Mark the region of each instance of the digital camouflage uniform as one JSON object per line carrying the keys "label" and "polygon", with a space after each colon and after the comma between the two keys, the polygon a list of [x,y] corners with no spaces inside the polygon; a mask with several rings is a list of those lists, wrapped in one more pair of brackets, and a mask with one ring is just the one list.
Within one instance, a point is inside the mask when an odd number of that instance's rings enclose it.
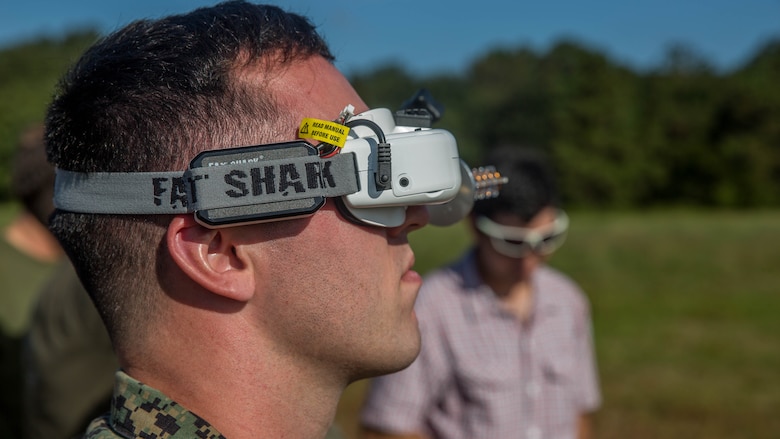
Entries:
{"label": "digital camouflage uniform", "polygon": [[190,439],[194,438],[211,439],[225,438],[207,422],[170,399],[161,392],[130,377],[122,371],[117,371],[116,380],[110,413],[93,421],[88,428],[84,438],[90,439],[141,438],[168,439]]}
{"label": "digital camouflage uniform", "polygon": [[[116,380],[110,413],[91,422],[83,439],[110,439],[125,438],[162,439],[227,439],[206,421],[173,401],[161,392],[134,379],[120,370],[115,373]],[[336,425],[332,425],[326,435],[325,439],[344,439],[343,433]]]}

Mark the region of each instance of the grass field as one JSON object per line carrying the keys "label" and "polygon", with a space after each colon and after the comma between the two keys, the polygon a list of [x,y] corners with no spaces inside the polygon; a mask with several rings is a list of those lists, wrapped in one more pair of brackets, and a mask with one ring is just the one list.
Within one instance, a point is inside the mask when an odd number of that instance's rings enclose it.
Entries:
{"label": "grass field", "polygon": [[[682,211],[641,213],[572,213],[572,226],[567,242],[550,263],[566,272],[581,284],[591,300],[596,344],[604,402],[596,417],[596,439],[780,438],[780,310],[780,212],[698,212]],[[455,257],[469,242],[462,227],[443,229],[429,227],[411,236],[419,260],[418,269],[424,272]],[[350,438],[354,437],[356,417],[366,382],[353,383],[344,395],[337,420]]]}
{"label": "grass field", "polygon": [[[669,211],[644,213],[571,213],[572,225],[567,242],[550,263],[570,274],[587,292],[592,305],[596,345],[604,402],[596,417],[596,439],[748,438],[753,439],[780,437],[780,297],[780,211],[754,212],[727,212]],[[417,267],[422,273],[455,258],[470,242],[466,230],[461,225],[445,229],[429,227],[411,236],[417,255]],[[341,402],[336,420],[350,439],[354,438],[356,417],[366,382],[350,385]],[[0,227],[8,217],[7,208],[0,206]]]}

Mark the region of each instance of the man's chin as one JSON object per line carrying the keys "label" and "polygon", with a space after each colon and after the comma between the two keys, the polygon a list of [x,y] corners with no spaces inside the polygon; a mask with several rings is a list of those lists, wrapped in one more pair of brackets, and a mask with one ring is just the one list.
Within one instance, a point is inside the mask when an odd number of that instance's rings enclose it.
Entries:
{"label": "man's chin", "polygon": [[409,341],[406,345],[384,355],[384,358],[372,367],[368,368],[354,378],[352,382],[363,379],[394,373],[403,370],[413,363],[419,354],[421,349],[421,340],[419,330],[417,330],[414,335],[409,337],[414,337],[414,339]]}

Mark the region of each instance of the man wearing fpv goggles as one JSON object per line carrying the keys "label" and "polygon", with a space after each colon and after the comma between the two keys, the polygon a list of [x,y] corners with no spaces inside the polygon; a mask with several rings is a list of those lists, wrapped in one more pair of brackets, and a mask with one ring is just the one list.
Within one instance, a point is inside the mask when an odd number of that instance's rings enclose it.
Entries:
{"label": "man wearing fpv goggles", "polygon": [[501,174],[509,179],[498,197],[476,203],[471,217],[476,243],[459,261],[426,277],[415,306],[422,334],[422,350],[415,362],[404,371],[373,379],[361,416],[366,439],[446,437],[452,439],[483,437],[508,438],[589,437],[588,414],[598,408],[600,396],[592,343],[588,300],[569,278],[545,264],[546,259],[563,243],[568,227],[568,217],[559,206],[552,174],[540,155],[513,146],[494,150],[489,158]]}
{"label": "man wearing fpv goggles", "polygon": [[446,218],[453,211],[448,204],[463,187],[465,173],[451,134],[409,122],[397,123],[389,110],[370,110],[335,66],[330,51],[307,19],[271,6],[232,1],[182,15],[134,22],[93,45],[64,78],[47,115],[48,157],[58,168],[52,230],[66,250],[107,327],[120,363],[111,413],[92,422],[86,437],[246,438],[271,437],[312,438],[325,437],[343,389],[352,381],[405,368],[420,350],[420,336],[413,306],[421,282],[406,235],[429,222],[428,206],[440,206]]}

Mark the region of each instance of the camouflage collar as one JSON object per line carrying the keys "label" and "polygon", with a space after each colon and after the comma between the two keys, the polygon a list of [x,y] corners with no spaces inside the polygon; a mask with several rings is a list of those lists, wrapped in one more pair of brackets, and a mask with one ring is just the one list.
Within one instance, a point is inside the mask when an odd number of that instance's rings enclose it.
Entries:
{"label": "camouflage collar", "polygon": [[115,375],[116,380],[109,417],[94,421],[88,430],[87,438],[109,438],[113,437],[132,438],[187,439],[195,438],[212,439],[226,439],[206,421],[169,398],[159,391],[132,378],[120,370]]}

